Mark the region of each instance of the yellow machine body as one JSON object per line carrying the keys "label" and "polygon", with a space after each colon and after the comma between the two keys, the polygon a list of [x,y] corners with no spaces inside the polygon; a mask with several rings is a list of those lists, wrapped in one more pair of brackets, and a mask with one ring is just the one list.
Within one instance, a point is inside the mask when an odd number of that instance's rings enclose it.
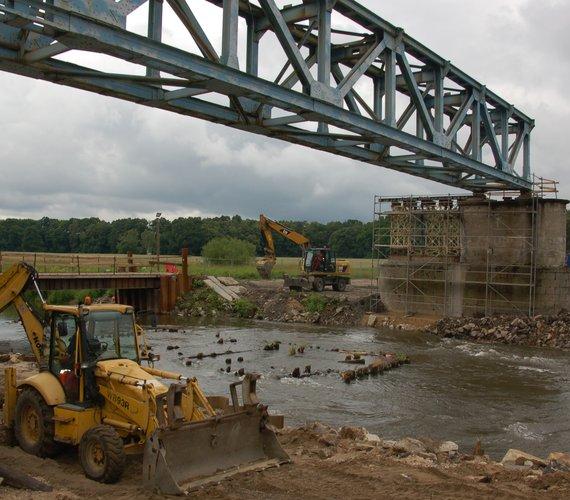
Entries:
{"label": "yellow machine body", "polygon": [[[122,442],[122,453],[143,453],[144,481],[149,488],[169,494],[178,494],[249,468],[263,468],[289,461],[270,428],[268,411],[257,399],[255,388],[256,375],[248,375],[241,381],[230,385],[230,397],[206,397],[195,378],[157,369],[152,366],[153,357],[147,347],[142,328],[135,323],[133,307],[113,304],[82,306],[60,306],[43,304],[44,319],[38,316],[22,296],[31,280],[35,285],[35,270],[21,263],[0,276],[0,312],[11,304],[15,304],[40,369],[39,373],[17,384],[14,369],[6,369],[5,400],[3,411],[4,422],[10,429],[22,424],[18,415],[18,400],[24,391],[36,391],[53,414],[53,441],[80,446],[92,429],[107,425]],[[241,402],[237,390],[242,385]],[[141,363],[147,359],[148,366]]]}
{"label": "yellow machine body", "polygon": [[[261,277],[268,280],[276,263],[276,254],[273,233],[278,234],[300,246],[302,250],[302,257],[299,263],[299,276],[293,277],[285,276],[285,286],[293,290],[312,289],[319,292],[323,291],[324,287],[330,285],[337,291],[344,291],[350,282],[351,274],[350,261],[337,259],[333,251],[328,247],[318,248],[312,247],[309,238],[285,226],[279,222],[271,219],[261,213],[259,223],[260,231],[264,245],[264,257],[257,260],[256,266]],[[313,264],[319,259],[318,265]]]}

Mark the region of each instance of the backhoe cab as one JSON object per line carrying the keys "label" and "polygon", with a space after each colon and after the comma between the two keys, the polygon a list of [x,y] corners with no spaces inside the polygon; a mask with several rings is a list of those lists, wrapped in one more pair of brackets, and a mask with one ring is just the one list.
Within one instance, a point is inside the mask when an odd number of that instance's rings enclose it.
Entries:
{"label": "backhoe cab", "polygon": [[284,286],[297,291],[307,289],[322,292],[326,286],[331,286],[336,291],[345,291],[347,286],[350,282],[350,262],[336,258],[336,254],[328,247],[312,247],[309,239],[303,235],[261,214],[259,224],[265,255],[257,261],[257,269],[262,278],[267,279],[271,278],[271,272],[276,263],[275,243],[273,237],[274,232],[300,246],[302,251],[302,258],[299,265],[300,275],[293,277],[284,275]]}
{"label": "backhoe cab", "polygon": [[[123,305],[57,306],[43,303],[43,318],[36,314],[23,295],[28,285],[33,284],[41,298],[34,268],[20,263],[0,276],[0,312],[13,303],[20,317],[40,369],[39,373],[17,384],[15,368],[6,368],[4,415],[4,425],[13,431],[19,445],[26,452],[43,457],[55,455],[62,445],[78,445],[81,464],[87,477],[102,482],[116,482],[123,472],[126,454],[143,452],[143,482],[150,488],[166,494],[179,494],[227,477],[236,472],[274,466],[289,460],[269,426],[270,418],[265,407],[259,403],[256,393],[256,375],[248,374],[243,380],[230,385],[230,397],[206,397],[195,379],[152,367],[154,358],[146,348],[143,330],[135,322],[133,307]],[[241,401],[237,394],[241,386]]]}

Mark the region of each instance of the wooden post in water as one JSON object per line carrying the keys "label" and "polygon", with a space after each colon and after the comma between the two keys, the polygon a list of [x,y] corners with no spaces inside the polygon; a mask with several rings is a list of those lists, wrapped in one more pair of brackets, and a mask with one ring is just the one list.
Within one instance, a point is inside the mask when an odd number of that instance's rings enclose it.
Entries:
{"label": "wooden post in water", "polygon": [[189,277],[188,270],[188,259],[189,249],[186,247],[182,249],[182,293],[187,293],[190,289]]}

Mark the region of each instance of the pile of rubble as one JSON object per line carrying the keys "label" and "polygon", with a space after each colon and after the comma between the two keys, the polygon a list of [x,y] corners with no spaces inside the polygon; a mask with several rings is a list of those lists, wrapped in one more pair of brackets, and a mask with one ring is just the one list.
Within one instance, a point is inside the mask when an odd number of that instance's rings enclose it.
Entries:
{"label": "pile of rubble", "polygon": [[458,444],[452,441],[441,442],[426,438],[418,439],[408,437],[397,440],[386,440],[360,427],[343,427],[338,430],[322,423],[316,422],[294,429],[283,428],[280,439],[286,445],[291,442],[303,442],[303,451],[322,459],[334,460],[335,455],[344,455],[356,450],[374,451],[414,467],[429,467],[450,468],[469,463],[478,464],[482,466],[489,465],[495,474],[490,474],[482,468],[480,476],[469,477],[473,482],[488,483],[493,481],[493,476],[501,470],[519,471],[534,477],[539,477],[550,473],[570,471],[570,454],[557,452],[551,453],[546,460],[516,449],[509,449],[500,462],[495,462],[486,454],[480,441],[476,441],[473,448],[465,452],[460,451]]}
{"label": "pile of rubble", "polygon": [[[459,447],[456,443],[449,441],[439,443],[432,440],[425,439],[421,440],[407,437],[399,440],[385,440],[361,427],[343,427],[337,429],[319,422],[313,422],[298,428],[286,428],[279,431],[280,441],[286,445],[291,441],[303,442],[303,453],[311,453],[323,459],[329,459],[336,455],[356,451],[369,451],[376,450],[382,454],[408,462],[412,461],[414,465],[421,465],[432,467],[445,463],[458,462],[468,459],[474,460],[474,455],[469,456],[459,453]],[[478,461],[486,463],[490,459],[481,452]]]}
{"label": "pile of rubble", "polygon": [[355,299],[343,294],[337,294],[333,297],[323,294],[318,294],[318,298],[322,301],[322,306],[315,310],[315,308],[308,307],[308,303],[315,294],[302,292],[291,292],[287,290],[263,290],[251,289],[243,295],[257,306],[255,318],[260,320],[290,323],[299,323],[318,324],[332,326],[355,326],[360,324],[363,316],[369,308],[370,301],[368,297]]}
{"label": "pile of rubble", "polygon": [[555,316],[544,316],[540,315],[532,317],[499,315],[491,317],[477,318],[444,318],[424,329],[425,332],[448,338],[468,339],[480,342],[493,343],[499,343],[540,347],[570,348],[570,313],[562,312]]}

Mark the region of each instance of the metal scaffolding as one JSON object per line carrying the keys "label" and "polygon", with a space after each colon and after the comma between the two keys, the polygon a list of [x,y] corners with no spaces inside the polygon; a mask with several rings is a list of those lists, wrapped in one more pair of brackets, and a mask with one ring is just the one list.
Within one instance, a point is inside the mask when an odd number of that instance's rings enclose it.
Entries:
{"label": "metal scaffolding", "polygon": [[[35,78],[197,118],[302,145],[476,192],[502,189],[531,190],[531,134],[535,121],[503,98],[395,26],[353,0],[193,0],[69,0],[0,0],[0,70]],[[148,20],[144,36],[127,23],[135,11],[147,3]],[[212,32],[212,26],[220,25],[221,33]],[[100,63],[112,59],[113,65]]]}
{"label": "metal scaffolding", "polygon": [[446,195],[448,196],[395,198],[376,196],[374,206],[374,245],[373,279],[377,292],[373,297],[372,309],[377,310],[380,301],[405,314],[424,313],[444,316],[455,315],[471,316],[501,313],[533,314],[536,283],[536,255],[539,196],[531,196],[525,200],[504,198],[500,203],[491,197],[477,198]]}

